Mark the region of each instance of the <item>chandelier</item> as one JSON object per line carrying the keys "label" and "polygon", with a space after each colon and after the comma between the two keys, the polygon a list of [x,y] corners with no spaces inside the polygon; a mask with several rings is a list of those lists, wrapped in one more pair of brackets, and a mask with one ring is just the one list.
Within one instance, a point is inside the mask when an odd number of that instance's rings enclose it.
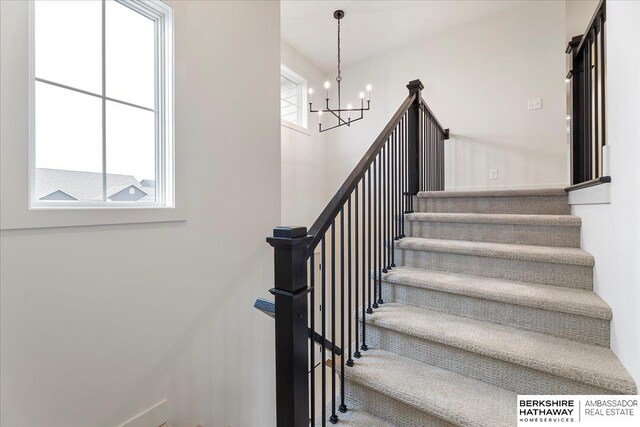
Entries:
{"label": "chandelier", "polygon": [[[336,10],[333,14],[334,18],[338,20],[337,31],[337,75],[336,79],[337,85],[337,108],[331,108],[329,104],[330,100],[329,94],[330,82],[326,80],[324,87],[326,91],[325,107],[315,110],[313,109],[312,98],[314,92],[313,88],[308,89],[309,97],[309,113],[318,113],[319,128],[319,132],[323,132],[343,126],[348,126],[357,121],[363,119],[364,111],[370,110],[370,99],[371,85],[366,85],[366,108],[365,105],[365,92],[360,92],[360,108],[354,108],[350,103],[343,109],[341,103],[341,69],[340,22],[345,14],[343,10]],[[323,129],[323,115],[329,116],[329,120],[335,118],[337,124]]]}

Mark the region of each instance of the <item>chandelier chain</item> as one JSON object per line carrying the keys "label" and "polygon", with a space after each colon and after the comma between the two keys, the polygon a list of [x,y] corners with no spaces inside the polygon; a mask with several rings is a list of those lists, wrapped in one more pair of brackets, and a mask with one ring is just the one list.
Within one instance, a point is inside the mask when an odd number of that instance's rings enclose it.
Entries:
{"label": "chandelier chain", "polygon": [[337,41],[337,57],[338,63],[337,61],[338,66],[337,71],[338,69],[338,75],[339,79],[341,76],[341,56],[340,37],[340,19],[338,19],[338,29],[337,36],[338,34]]}

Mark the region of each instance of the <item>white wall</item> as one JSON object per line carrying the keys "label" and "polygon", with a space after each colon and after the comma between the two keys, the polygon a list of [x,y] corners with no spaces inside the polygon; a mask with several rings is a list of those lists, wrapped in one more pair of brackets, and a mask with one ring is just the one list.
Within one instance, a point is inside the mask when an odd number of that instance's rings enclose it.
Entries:
{"label": "white wall", "polygon": [[[255,297],[265,296],[273,280],[272,251],[264,239],[280,221],[279,40],[279,4],[275,2],[227,2],[173,1],[175,16],[176,69],[176,140],[188,157],[186,174],[189,204],[187,222],[1,231],[0,308],[1,312],[0,423],[3,427],[34,426],[61,427],[116,426],[167,397],[171,423],[178,427],[272,426],[275,421],[273,321],[251,308]],[[8,60],[2,55],[2,152],[11,145],[27,143],[26,121],[6,121],[10,109],[27,114],[23,80],[14,69],[24,69],[27,56],[28,2],[1,1],[2,48],[23,53]],[[2,192],[10,191],[10,183],[2,182]],[[2,155],[2,168],[11,160]],[[27,158],[21,158],[22,167],[27,168]]]}
{"label": "white wall", "polygon": [[[282,197],[282,224],[296,225],[310,227],[318,216],[328,201],[325,186],[325,134],[318,133],[318,121],[317,114],[309,114],[307,131],[284,124],[281,127],[281,151],[282,173],[281,179]],[[281,63],[308,81],[308,86],[316,89],[321,88],[325,77],[323,71],[309,59],[296,50],[285,43],[281,43],[280,57]]]}
{"label": "white wall", "polygon": [[566,42],[568,42],[575,36],[582,35],[585,31],[594,13],[599,2],[599,0],[566,0]]}
{"label": "white wall", "polygon": [[582,218],[582,247],[595,256],[594,289],[612,307],[611,347],[633,376],[636,383],[640,384],[640,276],[640,172],[638,166],[640,155],[640,58],[640,2],[608,1],[606,28],[607,141],[610,147],[611,191],[611,204],[572,206],[572,213]]}
{"label": "white wall", "polygon": [[[358,91],[367,83],[373,84],[371,112],[351,129],[332,131],[327,138],[328,188],[336,189],[357,162],[408,93],[405,86],[410,80],[420,78],[425,86],[423,96],[443,125],[451,129],[452,139],[446,143],[446,185],[448,189],[495,187],[560,186],[567,184],[567,145],[565,131],[565,53],[565,6],[563,2],[547,1],[519,2],[503,13],[440,33],[356,63],[343,65],[343,100],[356,103]],[[543,97],[543,110],[527,111],[527,99]],[[498,180],[488,180],[489,168],[498,168]]]}

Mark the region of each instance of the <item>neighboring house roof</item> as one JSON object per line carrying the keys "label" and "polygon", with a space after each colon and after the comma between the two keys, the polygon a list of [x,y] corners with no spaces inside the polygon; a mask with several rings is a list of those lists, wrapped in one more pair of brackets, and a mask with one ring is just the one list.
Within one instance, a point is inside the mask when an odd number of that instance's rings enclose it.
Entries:
{"label": "neighboring house roof", "polygon": [[[96,200],[102,200],[102,174],[94,172],[73,171],[65,170],[41,168],[36,168],[36,198],[40,200],[48,200],[43,198],[48,196],[57,191],[61,191],[74,198],[81,201]],[[150,187],[142,187],[141,183],[132,175],[107,174],[107,198],[131,186],[134,186],[145,194],[141,201],[151,201],[155,200],[155,184]]]}
{"label": "neighboring house roof", "polygon": [[137,185],[133,184],[125,184],[112,187],[107,190],[107,199],[116,200],[137,201],[142,199],[149,194]]}
{"label": "neighboring house roof", "polygon": [[62,190],[56,190],[42,197],[40,197],[40,200],[77,200],[77,198]]}

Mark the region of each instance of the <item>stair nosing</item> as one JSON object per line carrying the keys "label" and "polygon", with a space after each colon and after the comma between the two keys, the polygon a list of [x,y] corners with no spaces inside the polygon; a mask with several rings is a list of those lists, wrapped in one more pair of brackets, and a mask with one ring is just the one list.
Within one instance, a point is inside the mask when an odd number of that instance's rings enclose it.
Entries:
{"label": "stair nosing", "polygon": [[567,197],[567,194],[564,188],[537,188],[535,189],[514,189],[492,190],[460,190],[438,191],[424,191],[418,192],[417,197],[424,198],[457,198],[480,197],[560,197]]}
{"label": "stair nosing", "polygon": [[503,225],[512,225],[550,227],[556,227],[581,228],[581,218],[573,215],[541,215],[519,214],[496,214],[474,213],[443,213],[421,212],[414,212],[405,215],[405,220],[413,222],[448,223],[482,224]]}
{"label": "stair nosing", "polygon": [[449,253],[463,255],[537,262],[593,267],[595,263],[594,256],[579,248],[569,247],[558,247],[535,245],[523,245],[508,243],[482,242],[458,240],[425,238],[408,236],[394,242],[396,249],[430,252]]}
{"label": "stair nosing", "polygon": [[[609,306],[594,291],[558,286],[519,282],[476,275],[468,275],[437,270],[401,266],[392,269],[382,275],[382,280],[392,285],[401,285],[445,293],[507,304],[527,307],[608,321],[612,320],[612,312]],[[498,291],[493,293],[479,292],[473,292],[478,287],[460,285],[452,288],[436,277],[432,278],[428,281],[421,281],[420,272],[427,272],[435,276],[439,275],[472,282],[484,281],[503,284],[507,287],[538,289],[562,295],[566,293],[567,301],[574,301],[569,296],[585,294],[593,295],[592,299],[602,304],[590,306],[599,308],[595,310],[587,310],[588,304],[579,305],[585,310],[575,310],[560,305],[546,304],[541,300],[534,300],[528,299],[518,300],[511,298],[503,292]],[[413,272],[415,279],[410,280]],[[549,301],[558,301],[554,298]]]}
{"label": "stair nosing", "polygon": [[[472,345],[471,341],[464,343],[464,338],[459,336],[455,339],[445,336],[442,332],[430,331],[426,328],[421,329],[422,334],[418,333],[416,329],[410,329],[398,319],[398,310],[410,311],[416,314],[426,316],[432,313],[452,324],[456,322],[460,324],[473,325],[486,331],[487,329],[512,335],[511,338],[524,337],[537,342],[536,348],[548,348],[553,341],[560,348],[564,348],[570,344],[581,347],[586,351],[580,355],[608,352],[608,356],[601,357],[599,362],[617,363],[620,367],[624,368],[610,349],[535,332],[517,329],[504,325],[500,325],[482,321],[396,303],[386,303],[365,319],[368,324],[388,329],[403,334],[482,355],[494,359],[503,361],[597,387],[624,394],[625,390],[636,390],[634,382],[625,369],[626,379],[616,376],[602,376],[599,371],[585,368],[579,365],[564,367],[547,360],[535,360],[535,357],[520,352],[520,355],[507,353],[505,344],[490,346],[479,340]],[[380,317],[396,308],[395,317],[395,326],[388,321],[383,321]],[[612,384],[624,383],[624,387],[617,387]],[[568,358],[568,362],[574,362],[577,358]],[[545,355],[554,353],[546,351]]]}

